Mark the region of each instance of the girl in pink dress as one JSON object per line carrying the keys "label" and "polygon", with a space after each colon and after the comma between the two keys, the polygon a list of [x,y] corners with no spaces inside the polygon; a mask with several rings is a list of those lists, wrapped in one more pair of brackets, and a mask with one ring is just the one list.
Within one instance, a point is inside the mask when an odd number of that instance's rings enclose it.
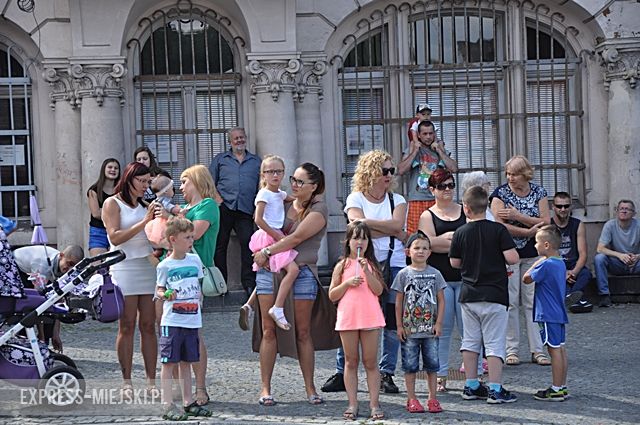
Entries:
{"label": "girl in pink dress", "polygon": [[386,325],[378,298],[385,287],[375,256],[369,227],[363,221],[353,221],[347,226],[344,256],[335,266],[329,290],[329,298],[334,302],[338,302],[336,326],[334,330],[339,331],[345,355],[345,365],[344,378],[349,404],[343,415],[346,420],[355,420],[358,414],[357,387],[357,378],[359,345],[362,351],[362,362],[366,372],[370,397],[371,417],[379,417],[382,413],[379,404],[380,375],[377,363],[377,355],[380,330]]}
{"label": "girl in pink dress", "polygon": [[[261,251],[269,258],[269,268],[271,272],[278,273],[284,269],[286,274],[281,281],[274,304],[268,311],[277,326],[288,331],[291,327],[284,314],[284,303],[300,271],[294,260],[297,255],[297,251],[289,250],[272,255],[266,248],[285,237],[281,230],[284,223],[285,215],[284,204],[285,200],[290,200],[286,192],[281,190],[280,186],[285,170],[283,159],[275,155],[266,155],[261,164],[261,188],[257,194],[254,202],[256,207],[254,220],[259,229],[252,235],[249,245],[250,250],[254,253]],[[257,271],[260,267],[254,262],[252,270]]]}

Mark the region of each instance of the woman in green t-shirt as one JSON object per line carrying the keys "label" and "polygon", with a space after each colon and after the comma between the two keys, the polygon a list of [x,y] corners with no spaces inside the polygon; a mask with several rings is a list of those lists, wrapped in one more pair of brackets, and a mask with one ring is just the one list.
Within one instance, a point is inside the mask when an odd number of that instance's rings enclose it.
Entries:
{"label": "woman in green t-shirt", "polygon": [[[218,197],[211,174],[204,165],[195,165],[183,171],[180,177],[180,189],[187,204],[182,207],[186,210],[185,217],[193,222],[195,233],[195,240],[193,248],[199,256],[204,266],[209,267],[215,265],[213,261],[220,221],[219,205],[213,200]],[[206,405],[210,399],[206,389],[206,376],[207,354],[206,348],[201,332],[199,340],[200,360],[192,365],[196,381],[196,400],[199,405]]]}

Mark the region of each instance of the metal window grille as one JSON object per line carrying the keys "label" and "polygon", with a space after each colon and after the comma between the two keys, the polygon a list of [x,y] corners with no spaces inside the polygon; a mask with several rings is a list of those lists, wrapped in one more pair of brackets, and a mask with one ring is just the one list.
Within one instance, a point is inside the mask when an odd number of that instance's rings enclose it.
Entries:
{"label": "metal window grille", "polygon": [[36,190],[33,177],[31,119],[31,81],[23,65],[17,56],[12,53],[15,47],[0,44],[0,213],[6,217],[16,219],[29,217],[29,193]]}
{"label": "metal window grille", "polygon": [[[438,134],[459,164],[459,174],[474,170],[484,170],[495,185],[504,182],[503,164],[514,154],[525,154],[536,170],[535,181],[543,185],[551,195],[558,190],[568,191],[584,205],[584,155],[581,138],[583,112],[580,82],[583,64],[580,56],[574,53],[568,41],[569,32],[578,30],[559,26],[562,16],[547,9],[523,5],[499,8],[494,2],[488,6],[478,2],[426,3],[418,2],[413,5],[389,6],[383,11],[377,11],[358,23],[358,28],[367,28],[366,32],[345,36],[346,54],[344,61],[337,62],[342,101],[344,155],[343,200],[350,191],[350,182],[359,154],[375,146],[385,148],[398,159],[408,143],[407,124],[414,116],[416,103],[428,102],[433,109],[432,119],[438,127]],[[408,47],[400,41],[408,38]],[[518,48],[506,48],[518,43]]]}
{"label": "metal window grille", "polygon": [[166,12],[157,10],[151,18],[143,18],[139,25],[147,27],[140,39],[132,39],[128,45],[134,52],[136,74],[134,78],[138,108],[136,123],[137,145],[148,146],[154,153],[160,167],[167,171],[176,179],[185,168],[195,164],[209,165],[215,155],[225,150],[227,130],[238,125],[238,112],[237,93],[241,78],[236,69],[235,48],[222,25],[229,24],[228,19],[209,10],[204,12],[192,7],[186,10],[176,7]]}

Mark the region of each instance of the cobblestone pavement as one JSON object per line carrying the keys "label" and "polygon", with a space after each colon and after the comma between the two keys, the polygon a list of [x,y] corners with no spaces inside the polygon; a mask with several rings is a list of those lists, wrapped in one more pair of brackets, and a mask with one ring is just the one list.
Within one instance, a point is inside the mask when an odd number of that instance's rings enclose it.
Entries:
{"label": "cobblestone pavement", "polygon": [[[588,314],[571,315],[567,335],[567,346],[570,362],[569,379],[570,399],[562,403],[547,403],[535,401],[531,393],[550,384],[551,368],[530,364],[526,354],[522,365],[505,367],[504,378],[505,386],[520,397],[517,403],[495,406],[479,401],[463,401],[460,396],[463,380],[449,380],[450,392],[439,397],[445,412],[439,414],[409,414],[404,409],[405,400],[404,383],[399,370],[396,379],[402,393],[394,395],[381,394],[381,405],[389,418],[375,423],[394,424],[420,423],[463,424],[477,423],[596,424],[637,423],[640,410],[640,366],[637,361],[640,342],[640,304],[629,304],[597,309]],[[206,341],[209,349],[208,391],[213,399],[209,405],[215,414],[212,418],[185,423],[236,424],[278,423],[283,424],[339,424],[346,404],[346,393],[323,394],[326,404],[312,407],[306,402],[301,375],[296,360],[278,359],[273,379],[273,394],[279,404],[272,407],[258,406],[259,376],[258,355],[250,351],[250,333],[240,331],[237,325],[236,309],[221,312],[207,312],[204,316]],[[89,384],[109,379],[118,382],[119,370],[114,347],[116,324],[103,324],[89,320],[75,325],[63,325],[64,352],[75,361]],[[0,423],[43,424],[127,423],[168,423],[159,419],[159,404],[142,408],[113,405],[95,406],[91,412],[75,411],[43,414],[32,406],[9,406],[0,401]],[[333,372],[335,352],[317,352],[315,382],[318,388]],[[359,423],[373,423],[366,419],[369,413],[366,388],[361,370]],[[137,353],[134,358],[134,374],[136,379],[143,380],[142,357]],[[426,382],[420,380],[417,386],[421,400],[426,398]],[[460,365],[460,353],[452,351],[452,365]],[[20,391],[17,387],[11,387],[12,395]],[[459,340],[454,338],[453,347],[459,346]],[[526,347],[521,346],[521,352],[527,353]],[[0,396],[1,400],[11,397]]]}

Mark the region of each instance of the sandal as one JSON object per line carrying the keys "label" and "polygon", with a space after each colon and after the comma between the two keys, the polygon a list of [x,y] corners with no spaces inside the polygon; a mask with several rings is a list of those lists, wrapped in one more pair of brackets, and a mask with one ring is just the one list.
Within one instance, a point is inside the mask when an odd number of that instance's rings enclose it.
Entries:
{"label": "sandal", "polygon": [[125,399],[131,399],[132,401],[134,394],[134,390],[132,384],[128,383],[124,383],[122,387],[121,392],[122,398]]}
{"label": "sandal", "polygon": [[[203,406],[207,405],[210,401],[210,397],[205,387],[196,387],[196,392],[194,395],[195,401],[199,406]],[[204,397],[202,397],[202,394],[204,394]]]}
{"label": "sandal", "polygon": [[324,403],[324,402],[323,398],[319,395],[317,394],[313,394],[308,397],[308,403],[314,405],[318,405]]}
{"label": "sandal", "polygon": [[160,390],[154,385],[149,385],[145,390],[145,396],[152,400],[160,400],[161,396]]}
{"label": "sandal", "polygon": [[249,330],[250,326],[250,318],[252,314],[252,308],[249,304],[245,304],[240,308],[239,313],[239,320],[238,318],[239,327],[244,331],[245,331]]}
{"label": "sandal", "polygon": [[447,378],[444,378],[440,377],[442,378],[437,378],[437,392],[446,392],[449,390],[446,388]]}
{"label": "sandal", "polygon": [[438,400],[434,399],[427,400],[427,404],[429,413],[439,413],[443,411],[443,410]]}
{"label": "sandal", "polygon": [[505,363],[508,365],[513,365],[511,366],[519,365],[520,363],[520,361],[518,355],[514,353],[511,353],[506,356],[506,358]]}
{"label": "sandal", "polygon": [[385,418],[385,415],[383,410],[379,407],[372,407],[371,410],[371,414],[370,419],[375,420],[380,420]]}
{"label": "sandal", "polygon": [[187,416],[202,417],[210,417],[214,414],[212,411],[198,404],[197,401],[193,401],[192,403],[184,407],[184,411]]}
{"label": "sandal", "polygon": [[421,404],[417,399],[409,399],[411,400],[407,400],[406,406],[406,410],[410,413],[423,413],[425,412],[424,408]]}
{"label": "sandal", "polygon": [[357,419],[358,414],[358,406],[350,406],[344,411],[343,416],[344,420],[349,420],[353,421]]}
{"label": "sandal", "polygon": [[273,406],[277,403],[276,402],[273,397],[274,396],[268,395],[266,396],[261,396],[258,401],[260,405],[265,406]]}
{"label": "sandal", "polygon": [[284,310],[281,308],[276,310],[276,306],[272,306],[268,311],[269,316],[271,317],[277,326],[284,330],[290,330],[291,326],[286,319],[284,315]]}
{"label": "sandal", "polygon": [[532,353],[531,360],[532,363],[544,366],[548,366],[551,365],[551,361],[549,357],[545,354],[540,352],[538,353]]}
{"label": "sandal", "polygon": [[163,420],[174,421],[186,421],[189,417],[187,413],[178,409],[175,404],[170,404],[164,409],[162,417]]}

